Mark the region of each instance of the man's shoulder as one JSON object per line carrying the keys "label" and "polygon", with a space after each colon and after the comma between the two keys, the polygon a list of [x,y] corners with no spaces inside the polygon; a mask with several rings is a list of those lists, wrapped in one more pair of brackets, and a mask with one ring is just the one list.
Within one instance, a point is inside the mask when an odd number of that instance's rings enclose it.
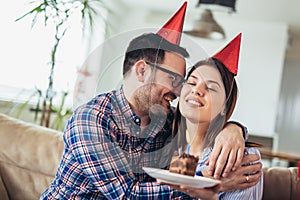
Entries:
{"label": "man's shoulder", "polygon": [[116,102],[115,91],[108,91],[110,92],[101,93],[97,95],[84,104],[83,104],[75,109],[75,112],[88,112],[93,111],[107,114],[115,110],[116,104]]}

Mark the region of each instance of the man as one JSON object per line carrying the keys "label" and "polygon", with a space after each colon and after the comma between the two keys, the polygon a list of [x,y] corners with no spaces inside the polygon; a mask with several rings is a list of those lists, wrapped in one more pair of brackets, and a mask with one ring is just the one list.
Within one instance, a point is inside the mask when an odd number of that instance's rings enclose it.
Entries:
{"label": "man", "polygon": [[[40,199],[158,199],[182,198],[187,195],[168,186],[159,184],[142,170],[142,167],[168,168],[172,147],[171,127],[173,114],[170,102],[180,94],[181,85],[184,80],[186,63],[184,58],[188,56],[187,51],[179,45],[184,15],[186,7],[186,2],[168,23],[157,34],[151,33],[142,35],[132,40],[127,49],[123,66],[123,84],[120,89],[99,95],[75,110],[66,127],[64,135],[65,148],[61,162],[54,181],[44,193]],[[233,164],[237,160],[241,164],[241,160],[235,156],[238,148],[244,149],[244,141],[240,127],[231,123],[222,133],[216,144],[223,144],[226,140],[231,141],[235,139],[237,143],[227,146],[217,145],[217,151],[216,155],[221,154],[223,160]],[[218,191],[218,187],[213,189],[197,189],[198,196],[214,194]],[[248,170],[237,175],[230,171],[230,175],[234,174],[235,179],[241,179],[245,173],[259,170],[261,166],[255,168],[239,167]],[[180,26],[173,32],[168,28],[179,22]],[[234,159],[227,156],[234,151]],[[224,163],[217,164],[218,167],[223,169]],[[255,180],[246,186],[250,186],[256,182]],[[234,134],[227,134],[233,130]],[[238,185],[239,181],[233,182]]]}

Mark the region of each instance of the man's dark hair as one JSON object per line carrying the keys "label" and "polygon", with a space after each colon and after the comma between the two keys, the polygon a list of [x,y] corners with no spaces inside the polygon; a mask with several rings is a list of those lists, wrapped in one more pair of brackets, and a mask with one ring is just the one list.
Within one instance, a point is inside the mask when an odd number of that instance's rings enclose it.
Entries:
{"label": "man's dark hair", "polygon": [[179,54],[183,56],[184,57],[189,57],[189,55],[185,48],[183,48],[168,41],[159,35],[157,34],[151,33],[147,33],[133,39],[129,44],[128,48],[127,48],[123,65],[123,76],[128,72],[135,62],[139,60],[144,59],[149,62],[156,63],[162,63],[164,59],[165,51],[174,52]]}

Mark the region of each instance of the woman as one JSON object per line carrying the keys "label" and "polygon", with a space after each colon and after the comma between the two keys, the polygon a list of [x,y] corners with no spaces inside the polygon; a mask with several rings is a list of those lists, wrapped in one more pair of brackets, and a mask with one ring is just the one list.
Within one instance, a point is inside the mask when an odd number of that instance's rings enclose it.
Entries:
{"label": "woman", "polygon": [[[237,65],[232,67],[232,62],[228,62],[228,54],[222,55],[227,49],[223,49],[221,52],[210,58],[199,62],[194,65],[188,73],[186,82],[183,86],[176,112],[174,124],[174,135],[178,134],[179,141],[178,145],[184,149],[188,153],[200,157],[196,171],[196,175],[206,176],[205,171],[207,167],[205,163],[208,159],[214,145],[215,138],[225,125],[231,116],[234,110],[236,104],[238,88],[234,77],[237,71]],[[219,194],[212,197],[212,199],[253,199],[257,200],[262,198],[262,192],[263,180],[261,178],[258,184],[252,187],[243,190],[239,190],[228,192],[219,192]],[[256,144],[246,142],[245,154],[260,154]],[[232,54],[237,56],[229,59],[238,59],[238,54]],[[248,180],[248,175],[245,179]]]}

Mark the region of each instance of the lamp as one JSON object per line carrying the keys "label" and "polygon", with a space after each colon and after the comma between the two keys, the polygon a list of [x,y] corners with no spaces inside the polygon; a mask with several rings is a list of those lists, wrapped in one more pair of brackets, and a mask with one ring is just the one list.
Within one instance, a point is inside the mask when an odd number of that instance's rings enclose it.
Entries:
{"label": "lamp", "polygon": [[236,0],[198,0],[198,2],[196,6],[196,7],[200,7],[201,4],[212,5],[217,5],[229,8],[230,13],[231,12],[235,12],[236,11],[235,6]]}
{"label": "lamp", "polygon": [[[192,30],[184,31],[184,33],[194,36],[199,37],[213,39],[224,39],[226,36],[224,29],[220,26],[214,18],[211,9],[207,8],[202,12],[200,19],[194,21]],[[235,0],[199,0],[196,6],[196,7],[200,7],[201,4],[208,4],[221,6],[226,7],[230,9],[229,12],[234,12],[235,10]]]}
{"label": "lamp", "polygon": [[188,31],[184,31],[184,33],[194,36],[198,37],[209,38],[221,38],[219,37],[225,38],[225,33],[222,27],[216,22],[210,9],[206,9],[202,12],[201,17],[199,20],[195,20],[193,25],[193,29]]}

